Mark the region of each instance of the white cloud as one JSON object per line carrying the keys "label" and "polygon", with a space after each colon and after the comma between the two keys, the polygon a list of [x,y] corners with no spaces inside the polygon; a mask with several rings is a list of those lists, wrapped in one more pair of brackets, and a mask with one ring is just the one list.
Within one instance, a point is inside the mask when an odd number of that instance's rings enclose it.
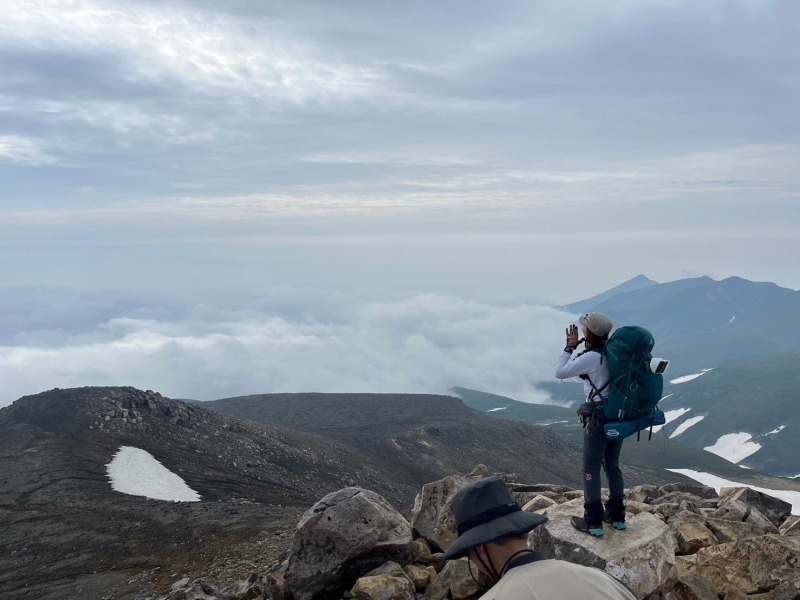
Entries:
{"label": "white cloud", "polygon": [[24,165],[34,166],[49,165],[55,163],[56,159],[45,152],[43,143],[39,140],[23,136],[15,135],[0,135],[0,162],[9,162]]}
{"label": "white cloud", "polygon": [[[356,301],[311,317],[255,311],[220,311],[210,308],[199,309],[179,320],[115,318],[97,327],[94,332],[60,338],[57,347],[35,342],[37,336],[26,336],[27,344],[0,346],[0,401],[5,405],[19,396],[51,388],[90,385],[131,385],[180,398],[210,399],[251,393],[320,391],[329,392],[390,392],[445,393],[454,385],[475,388],[525,401],[547,399],[534,385],[550,378],[568,314],[547,307],[528,305],[492,305],[450,297],[423,295],[400,301]],[[38,338],[52,343],[53,337],[41,331]]]}
{"label": "white cloud", "polygon": [[109,0],[78,0],[67,3],[57,0],[5,0],[3,20],[0,24],[0,39],[35,48],[56,46],[116,53],[130,65],[129,77],[147,80],[173,80],[205,92],[228,93],[294,102],[342,96],[358,95],[375,84],[380,74],[355,66],[337,63],[292,35],[280,21],[239,19],[220,13],[208,13],[197,8],[175,3],[122,3]]}

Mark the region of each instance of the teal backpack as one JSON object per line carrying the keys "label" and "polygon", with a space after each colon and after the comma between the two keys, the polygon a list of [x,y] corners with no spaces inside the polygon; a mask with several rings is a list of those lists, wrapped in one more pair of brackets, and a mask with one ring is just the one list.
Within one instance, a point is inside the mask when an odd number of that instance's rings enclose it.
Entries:
{"label": "teal backpack", "polygon": [[604,425],[605,434],[608,439],[622,439],[636,433],[649,427],[651,436],[653,425],[664,425],[666,416],[657,406],[663,394],[663,378],[661,374],[666,367],[667,361],[660,361],[663,366],[653,373],[651,365],[654,342],[652,334],[646,329],[636,326],[624,326],[617,329],[607,341],[603,353],[603,359],[607,361],[609,372],[609,383],[602,388],[607,388],[607,397],[600,405],[604,415],[612,422]]}
{"label": "teal backpack", "polygon": [[634,420],[651,414],[662,397],[663,391],[663,376],[650,371],[650,362],[653,357],[651,353],[654,345],[654,338],[648,330],[637,326],[625,326],[617,329],[605,344],[605,358],[608,362],[610,376],[606,401],[602,407],[605,415],[609,420],[625,421]]}

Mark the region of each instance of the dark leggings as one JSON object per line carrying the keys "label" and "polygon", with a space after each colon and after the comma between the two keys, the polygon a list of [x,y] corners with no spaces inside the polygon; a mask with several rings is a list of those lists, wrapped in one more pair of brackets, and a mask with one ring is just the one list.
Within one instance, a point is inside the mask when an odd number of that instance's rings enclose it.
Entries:
{"label": "dark leggings", "polygon": [[601,466],[604,466],[609,488],[609,499],[605,506],[605,514],[611,521],[624,521],[625,517],[624,498],[624,483],[622,473],[619,466],[619,458],[622,446],[622,440],[608,440],[605,436],[603,425],[606,421],[601,418],[590,418],[584,430],[583,459],[584,501],[584,520],[591,525],[598,525],[602,523],[604,515],[604,507],[601,501],[601,481],[600,476]]}

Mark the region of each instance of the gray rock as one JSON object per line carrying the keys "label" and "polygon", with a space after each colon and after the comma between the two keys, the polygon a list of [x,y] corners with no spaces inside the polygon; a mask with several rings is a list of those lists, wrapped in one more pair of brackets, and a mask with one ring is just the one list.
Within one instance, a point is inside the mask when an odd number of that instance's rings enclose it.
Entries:
{"label": "gray rock", "polygon": [[675,537],[677,544],[677,549],[676,554],[685,555],[693,554],[704,547],[715,545],[719,542],[714,534],[706,525],[704,518],[692,512],[683,510],[670,519],[669,526]]}
{"label": "gray rock", "polygon": [[778,528],[764,515],[756,508],[751,508],[745,522],[755,526],[759,531],[759,535],[764,535],[769,533],[778,534]]}
{"label": "gray rock", "polygon": [[583,515],[582,500],[575,500],[546,510],[549,522],[533,530],[530,538],[533,548],[548,557],[599,568],[608,572],[626,583],[638,598],[644,598],[672,585],[675,577],[675,542],[668,527],[652,514],[644,513],[629,516],[627,530],[620,532],[608,527],[603,538],[594,538],[576,530],[570,525],[570,516]]}
{"label": "gray rock", "polygon": [[444,586],[448,590],[453,600],[464,600],[479,591],[479,587],[471,575],[470,575],[467,558],[448,561],[439,575]]}
{"label": "gray rock", "polygon": [[784,519],[791,514],[792,505],[785,501],[751,489],[751,488],[742,487],[740,488],[722,488],[720,491],[720,502],[731,500],[737,500],[742,502],[750,508],[756,508],[776,526],[780,526]]}
{"label": "gray rock", "polygon": [[795,536],[800,536],[800,516],[794,515],[790,516],[784,521],[779,529],[779,533],[782,535]]}
{"label": "gray rock", "polygon": [[[800,538],[783,536],[771,534],[754,538],[703,548],[692,556],[679,558],[679,568],[683,568],[702,575],[713,583],[720,594],[746,594],[748,598],[791,582],[800,582]],[[800,586],[794,590],[795,595],[800,595]]]}
{"label": "gray rock", "polygon": [[670,592],[675,600],[718,600],[719,598],[717,591],[713,583],[701,575],[690,571],[678,565],[678,580]]}
{"label": "gray rock", "polygon": [[355,580],[364,573],[391,560],[405,564],[410,557],[411,529],[406,520],[378,494],[364,489],[350,487],[327,495],[304,514],[299,523],[293,541],[285,577],[285,591],[293,595],[295,600],[312,600],[329,596],[336,590],[352,586]]}
{"label": "gray rock", "polygon": [[351,590],[351,597],[355,600],[416,600],[416,595],[414,586],[407,576],[397,577],[387,574],[367,576],[358,579]]}
{"label": "gray rock", "polygon": [[416,496],[411,519],[411,526],[417,537],[425,538],[431,545],[433,549],[445,550],[456,540],[455,522],[450,508],[453,496],[461,489],[470,483],[470,479],[456,475],[446,477],[441,480],[424,485],[421,493]]}
{"label": "gray rock", "polygon": [[706,526],[713,532],[719,543],[725,543],[736,542],[745,539],[755,537],[761,534],[760,530],[753,524],[726,519],[706,518]]}
{"label": "gray rock", "polygon": [[523,510],[529,512],[533,512],[544,509],[557,504],[554,500],[543,495],[537,495],[522,507]]}

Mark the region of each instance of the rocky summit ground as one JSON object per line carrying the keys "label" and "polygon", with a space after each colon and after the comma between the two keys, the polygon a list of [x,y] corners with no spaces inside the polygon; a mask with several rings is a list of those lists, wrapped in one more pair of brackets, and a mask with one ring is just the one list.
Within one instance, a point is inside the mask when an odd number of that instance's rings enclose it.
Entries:
{"label": "rocky summit ground", "polygon": [[[355,400],[338,399],[338,408],[354,410],[347,427],[303,427],[246,420],[132,388],[81,388],[54,390],[22,398],[0,412],[0,596],[5,599],[144,598],[166,591],[177,579],[204,577],[220,589],[234,589],[241,581],[275,563],[287,551],[300,514],[326,494],[352,485],[374,490],[407,514],[422,485],[454,472],[467,472],[480,461],[506,472],[518,472],[525,480],[578,484],[579,448],[543,428],[491,419],[464,406],[455,398],[440,396],[415,397],[403,405],[402,398],[362,395]],[[144,449],[201,495],[202,502],[175,503],[122,494],[111,489],[105,467],[122,445]],[[632,483],[649,482],[653,474],[629,469],[627,475]],[[313,403],[307,398],[298,414],[313,412]]]}

